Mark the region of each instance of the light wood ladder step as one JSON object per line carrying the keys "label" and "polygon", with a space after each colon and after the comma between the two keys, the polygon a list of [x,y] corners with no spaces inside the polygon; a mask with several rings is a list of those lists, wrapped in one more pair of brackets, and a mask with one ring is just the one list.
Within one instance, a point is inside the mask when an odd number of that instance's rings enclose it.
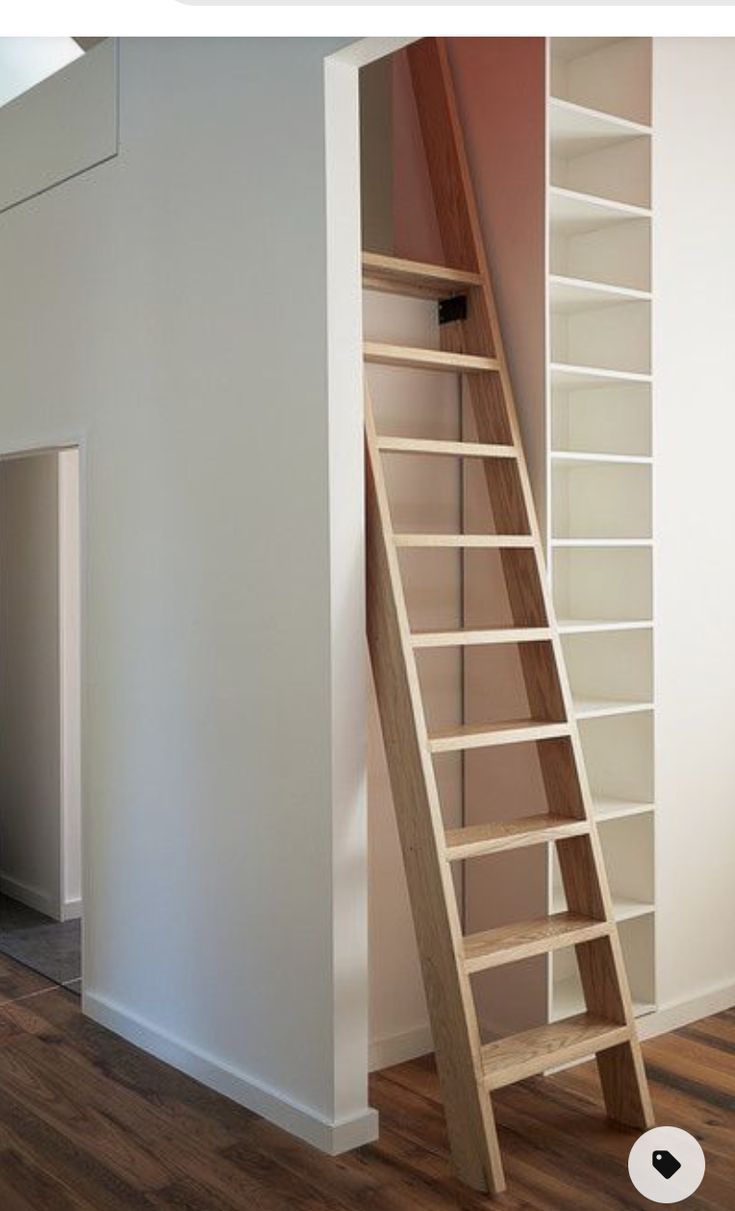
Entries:
{"label": "light wood ladder step", "polygon": [[591,831],[588,819],[578,819],[545,813],[533,816],[522,817],[512,820],[490,822],[445,831],[446,857],[452,862],[535,845],[554,842],[569,837],[585,835]]}
{"label": "light wood ladder step", "polygon": [[398,453],[464,457],[515,459],[519,456],[515,446],[474,442],[435,440],[398,437],[384,435],[377,437],[377,446],[381,451]]}
{"label": "light wood ladder step", "polygon": [[464,937],[463,950],[464,965],[469,974],[550,952],[558,948],[576,945],[609,935],[612,927],[608,922],[594,919],[570,912],[559,913],[492,929]]}
{"label": "light wood ladder step", "polygon": [[396,546],[405,547],[461,548],[496,549],[533,548],[535,544],[533,535],[489,534],[467,534],[461,535],[451,534],[393,533],[393,539]]}
{"label": "light wood ladder step", "polygon": [[526,627],[524,628],[500,628],[435,631],[419,631],[411,633],[411,641],[414,648],[424,648],[524,643],[550,641],[553,636],[552,629],[545,627]]}
{"label": "light wood ladder step", "polygon": [[408,260],[378,253],[366,252],[362,256],[363,288],[403,294],[409,296],[440,299],[450,297],[465,290],[483,285],[480,273]]}
{"label": "light wood ladder step", "polygon": [[422,348],[371,341],[366,341],[363,346],[365,362],[402,367],[460,373],[482,373],[499,371],[499,363],[495,358],[441,350]]}
{"label": "light wood ladder step", "polygon": [[627,1026],[614,1023],[591,1013],[584,1013],[551,1024],[530,1030],[482,1047],[481,1056],[486,1090],[493,1090],[541,1073],[550,1066],[573,1062],[630,1041],[631,1033]]}
{"label": "light wood ladder step", "polygon": [[431,734],[429,738],[429,749],[435,753],[457,751],[515,743],[530,742],[569,736],[571,729],[567,722],[543,722],[531,720],[523,720],[481,725],[466,725]]}

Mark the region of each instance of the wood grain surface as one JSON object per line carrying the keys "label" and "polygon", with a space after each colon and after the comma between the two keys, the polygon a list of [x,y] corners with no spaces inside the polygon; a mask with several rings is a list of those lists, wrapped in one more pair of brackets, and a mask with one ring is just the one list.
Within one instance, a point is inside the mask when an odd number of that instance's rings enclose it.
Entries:
{"label": "wood grain surface", "polygon": [[[509,1211],[632,1211],[643,1206],[627,1177],[627,1154],[637,1133],[611,1126],[603,1114],[596,1068],[590,1062],[548,1078],[532,1078],[496,1092],[493,1098],[510,1191],[493,1201],[451,1178],[449,1149],[436,1072],[431,1057],[390,1068],[371,1078],[371,1102],[381,1114],[381,1133],[377,1143],[331,1159],[135,1048],[82,1016],[78,998],[60,989],[36,990],[0,1007],[0,1206],[5,1211],[120,1211],[147,1208],[194,1211],[463,1211],[494,1207]],[[707,1172],[699,1192],[686,1202],[687,1211],[731,1211],[735,1206],[735,1009],[643,1045],[658,1121],[688,1130],[699,1138],[707,1158]],[[0,957],[0,980],[22,986],[24,969]]]}

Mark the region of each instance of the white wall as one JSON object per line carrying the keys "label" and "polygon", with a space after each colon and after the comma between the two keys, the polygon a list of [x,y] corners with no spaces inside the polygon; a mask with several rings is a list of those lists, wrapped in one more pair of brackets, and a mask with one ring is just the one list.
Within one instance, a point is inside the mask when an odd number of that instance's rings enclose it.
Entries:
{"label": "white wall", "polygon": [[[0,108],[0,210],[8,209],[83,172],[118,153],[118,96],[116,82],[117,62],[115,40],[106,39],[88,53],[68,63],[80,49],[71,40],[17,39],[18,42],[70,41],[72,48],[67,66],[31,88],[31,76],[26,73],[24,81],[29,91]],[[0,75],[2,71],[1,57],[4,40],[0,38]]]}
{"label": "white wall", "polygon": [[[0,445],[7,450],[35,440],[84,440],[86,462],[83,531],[85,558],[83,726],[85,962],[86,1010],[204,1079],[329,1148],[366,1140],[376,1129],[366,1105],[366,955],[360,928],[352,929],[350,951],[339,934],[341,918],[361,920],[366,828],[357,779],[354,802],[334,798],[338,778],[354,772],[333,749],[332,621],[343,603],[332,599],[327,390],[327,244],[323,60],[339,39],[123,40],[120,55],[120,153],[115,159],[7,213],[0,223],[4,289],[0,301]],[[353,867],[338,870],[335,828],[348,838]],[[352,545],[350,577],[359,588],[359,550]]]}
{"label": "white wall", "polygon": [[0,105],[4,105],[13,99],[82,55],[82,51],[72,37],[1,37],[0,42]]}
{"label": "white wall", "polygon": [[59,601],[58,461],[54,453],[0,462],[0,889],[50,916],[61,916],[60,816]]}
{"label": "white wall", "polygon": [[65,919],[81,915],[82,906],[81,837],[81,581],[79,452],[75,448],[58,453],[58,479],[59,611],[60,711],[61,760],[60,783],[61,845],[61,914]]}
{"label": "white wall", "polygon": [[710,994],[723,1005],[735,1003],[735,882],[732,875],[735,846],[735,633],[732,628],[735,573],[732,551],[735,364],[731,355],[735,325],[735,164],[722,118],[735,110],[735,39],[656,39],[654,43],[654,314],[656,595],[657,797],[657,915],[660,1005],[665,1010]]}

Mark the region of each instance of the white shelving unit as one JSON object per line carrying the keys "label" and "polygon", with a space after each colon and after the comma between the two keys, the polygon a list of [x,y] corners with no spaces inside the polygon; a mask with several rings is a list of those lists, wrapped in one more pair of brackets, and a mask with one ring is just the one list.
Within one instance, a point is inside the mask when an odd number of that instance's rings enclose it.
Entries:
{"label": "white shelving unit", "polygon": [[[651,407],[651,45],[648,39],[564,38],[549,40],[547,113],[546,438],[546,493],[549,570],[614,905],[636,1012],[642,1014],[655,1009],[655,923],[653,762],[653,555]],[[549,955],[549,1017],[554,1020],[582,1010],[583,998],[573,950]],[[550,853],[549,909],[560,912],[565,904],[556,856]]]}
{"label": "white shelving unit", "polygon": [[[651,40],[643,38],[548,39],[545,63],[537,40],[490,38],[483,42],[483,104],[492,121],[476,122],[472,165],[481,182],[483,220],[531,482],[547,550],[547,564],[584,752],[633,998],[640,1014],[655,1005],[653,570],[651,276]],[[493,858],[465,873],[465,927],[470,933],[552,911],[562,902],[554,854],[528,849]],[[581,1009],[581,989],[573,950],[559,950],[550,960],[534,959],[478,979],[486,1030],[500,1034],[544,1019],[555,1019]],[[541,772],[520,751],[504,758],[471,756],[464,767],[464,806],[469,822],[542,811],[545,795]],[[503,675],[518,697],[512,709],[525,710],[522,675],[511,652]],[[521,765],[527,780],[521,793],[508,794],[512,776],[516,788]],[[519,104],[518,78],[528,85]],[[488,803],[489,786],[498,794]]]}

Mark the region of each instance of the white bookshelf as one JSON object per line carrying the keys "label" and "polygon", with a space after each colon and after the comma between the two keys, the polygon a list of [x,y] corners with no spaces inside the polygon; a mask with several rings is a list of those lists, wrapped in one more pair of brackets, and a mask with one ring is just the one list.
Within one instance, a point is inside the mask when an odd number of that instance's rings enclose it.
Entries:
{"label": "white bookshelf", "polygon": [[[651,378],[651,47],[648,39],[550,38],[547,79],[547,204],[545,485],[549,571],[614,906],[636,1013],[655,1009],[654,765]],[[554,1020],[582,1009],[583,997],[573,950],[549,956],[549,1017]],[[549,910],[563,911],[565,902],[557,859],[551,852],[549,874]]]}
{"label": "white bookshelf", "polygon": [[[484,100],[494,121],[477,126],[473,165],[482,181],[482,209],[505,343],[569,677],[591,791],[636,1012],[648,1012],[655,1006],[655,890],[653,526],[651,196],[651,39],[628,38],[548,39],[545,66],[537,39],[490,39],[483,42]],[[498,857],[492,870],[473,866],[465,875],[465,927],[470,932],[555,910],[563,902],[552,846],[548,858],[538,850]],[[481,979],[482,1020],[499,1033],[519,1027],[518,1013],[526,1013],[530,1027],[547,1014],[552,1020],[581,1009],[581,990],[573,949]],[[473,822],[488,818],[487,787],[502,787],[492,810],[521,815],[538,811],[545,794],[541,776],[521,752],[512,755],[514,787],[523,766],[528,784],[509,801],[510,771],[473,756],[465,769],[465,801]],[[513,683],[523,699],[520,671],[513,665]],[[518,78],[527,84],[519,104]]]}

